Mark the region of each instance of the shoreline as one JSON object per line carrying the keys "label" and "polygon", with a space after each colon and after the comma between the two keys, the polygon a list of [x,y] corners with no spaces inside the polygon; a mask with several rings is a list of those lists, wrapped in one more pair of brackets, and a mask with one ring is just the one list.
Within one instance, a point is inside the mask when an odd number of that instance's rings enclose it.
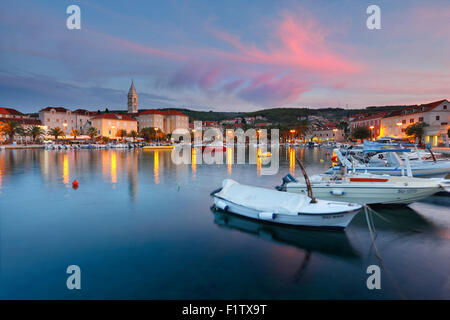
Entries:
{"label": "shoreline", "polygon": [[30,145],[13,145],[9,144],[11,145],[2,145],[1,144],[0,149],[34,149],[45,148],[45,145],[40,145],[36,144]]}

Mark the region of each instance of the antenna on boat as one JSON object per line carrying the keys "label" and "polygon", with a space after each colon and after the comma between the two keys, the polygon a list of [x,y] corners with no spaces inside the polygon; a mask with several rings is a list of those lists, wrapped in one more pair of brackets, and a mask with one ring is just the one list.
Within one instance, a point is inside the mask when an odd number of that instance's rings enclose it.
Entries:
{"label": "antenna on boat", "polygon": [[308,195],[311,199],[311,203],[316,203],[317,201],[314,196],[312,190],[311,184],[305,169],[301,161],[296,157],[296,160],[300,167],[304,177],[305,181],[307,187]]}

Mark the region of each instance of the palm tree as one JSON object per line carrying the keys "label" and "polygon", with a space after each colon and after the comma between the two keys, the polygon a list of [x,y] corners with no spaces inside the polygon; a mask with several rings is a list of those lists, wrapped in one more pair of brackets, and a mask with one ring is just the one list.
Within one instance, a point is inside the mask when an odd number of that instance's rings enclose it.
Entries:
{"label": "palm tree", "polygon": [[134,143],[135,139],[138,135],[138,133],[134,130],[132,130],[129,134],[129,138],[130,136],[133,140]]}
{"label": "palm tree", "polygon": [[87,134],[91,139],[92,141],[97,134],[97,129],[95,127],[91,127],[87,130]]}
{"label": "palm tree", "polygon": [[59,136],[65,136],[64,132],[58,127],[54,127],[56,128],[51,128],[49,131],[49,133],[50,135],[55,137],[55,140],[57,140]]}
{"label": "palm tree", "polygon": [[76,137],[80,135],[80,131],[78,130],[79,129],[73,128],[71,132],[71,136],[72,135],[75,140],[76,138]]}
{"label": "palm tree", "polygon": [[29,127],[26,131],[27,135],[31,136],[32,137],[32,141],[35,142],[37,138],[38,138],[45,134],[45,131],[39,126],[31,126],[33,127]]}
{"label": "palm tree", "polygon": [[311,128],[307,121],[308,120],[302,120],[296,127],[296,132],[298,136],[302,139],[303,139],[311,132]]}
{"label": "palm tree", "polygon": [[8,121],[1,126],[1,132],[8,136],[8,142],[11,143],[14,141],[14,136],[17,135],[23,134],[24,130],[23,128],[18,122],[14,121]]}

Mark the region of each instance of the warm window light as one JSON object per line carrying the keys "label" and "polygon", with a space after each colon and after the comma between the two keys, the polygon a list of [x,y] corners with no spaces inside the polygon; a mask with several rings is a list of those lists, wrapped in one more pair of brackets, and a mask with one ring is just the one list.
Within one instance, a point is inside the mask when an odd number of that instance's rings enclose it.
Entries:
{"label": "warm window light", "polygon": [[370,126],[369,128],[373,130],[374,128],[374,126]]}
{"label": "warm window light", "polygon": [[333,132],[337,132],[338,131],[335,127],[335,129],[333,129]]}
{"label": "warm window light", "polygon": [[396,123],[397,126],[401,126],[402,124],[403,123],[400,122]]}

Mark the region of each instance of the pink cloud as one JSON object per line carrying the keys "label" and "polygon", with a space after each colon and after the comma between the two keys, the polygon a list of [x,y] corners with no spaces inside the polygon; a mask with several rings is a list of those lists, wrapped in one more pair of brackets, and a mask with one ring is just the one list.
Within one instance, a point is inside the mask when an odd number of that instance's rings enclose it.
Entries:
{"label": "pink cloud", "polygon": [[238,51],[234,53],[216,50],[212,52],[223,57],[244,62],[262,64],[273,66],[292,67],[304,70],[316,72],[351,73],[357,72],[362,70],[363,66],[359,63],[343,58],[332,49],[332,45],[326,38],[327,33],[317,22],[310,18],[306,19],[301,23],[292,14],[284,14],[276,27],[274,41],[267,44],[268,50],[261,49],[252,44],[245,45],[238,37],[223,31],[212,30],[213,34],[218,38],[231,44]]}

